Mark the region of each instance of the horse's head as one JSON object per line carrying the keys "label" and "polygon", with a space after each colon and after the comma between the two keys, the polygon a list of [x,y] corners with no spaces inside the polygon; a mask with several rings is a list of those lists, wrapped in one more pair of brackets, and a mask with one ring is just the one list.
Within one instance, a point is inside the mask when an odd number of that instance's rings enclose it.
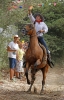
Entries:
{"label": "horse's head", "polygon": [[32,24],[29,24],[25,25],[26,26],[22,29],[22,33],[25,35],[32,35],[34,29],[34,25]]}

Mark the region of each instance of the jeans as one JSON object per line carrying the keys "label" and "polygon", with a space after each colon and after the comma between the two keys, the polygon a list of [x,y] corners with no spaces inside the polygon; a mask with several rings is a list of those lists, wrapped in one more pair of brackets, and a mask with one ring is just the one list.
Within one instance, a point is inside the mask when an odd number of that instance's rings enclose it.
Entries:
{"label": "jeans", "polygon": [[39,35],[38,40],[46,49],[46,50],[48,54],[48,48],[44,39],[41,35],[40,37]]}
{"label": "jeans", "polygon": [[16,59],[14,58],[9,58],[9,64],[10,68],[14,69],[16,66]]}

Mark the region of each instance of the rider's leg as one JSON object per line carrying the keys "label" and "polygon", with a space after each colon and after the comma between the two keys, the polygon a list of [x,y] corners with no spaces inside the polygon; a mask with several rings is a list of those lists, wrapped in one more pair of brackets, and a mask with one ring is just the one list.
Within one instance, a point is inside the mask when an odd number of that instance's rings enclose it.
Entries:
{"label": "rider's leg", "polygon": [[48,52],[48,48],[44,39],[41,35],[39,38],[38,36],[38,40],[43,46],[44,44],[45,49],[46,47],[47,54]]}
{"label": "rider's leg", "polygon": [[54,67],[53,61],[52,63],[51,56],[50,51],[49,51],[45,41],[43,37],[38,37],[38,41],[43,45],[44,45],[44,46],[46,49],[48,57],[48,62],[50,66],[51,68],[53,64]]}

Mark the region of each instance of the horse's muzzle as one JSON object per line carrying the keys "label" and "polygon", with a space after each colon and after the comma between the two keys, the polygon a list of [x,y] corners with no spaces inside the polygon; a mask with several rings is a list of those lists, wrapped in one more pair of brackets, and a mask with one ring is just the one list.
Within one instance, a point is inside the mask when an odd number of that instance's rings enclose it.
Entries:
{"label": "horse's muzzle", "polygon": [[27,35],[27,31],[28,32],[24,27],[22,30],[22,33],[25,35]]}

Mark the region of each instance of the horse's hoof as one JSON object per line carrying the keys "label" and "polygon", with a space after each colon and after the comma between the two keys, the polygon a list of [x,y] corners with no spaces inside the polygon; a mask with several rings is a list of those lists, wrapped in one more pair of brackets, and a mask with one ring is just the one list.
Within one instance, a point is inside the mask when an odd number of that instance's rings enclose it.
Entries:
{"label": "horse's hoof", "polygon": [[27,93],[31,93],[31,90],[29,89],[28,88]]}
{"label": "horse's hoof", "polygon": [[27,80],[27,84],[31,84],[30,80]]}
{"label": "horse's hoof", "polygon": [[37,93],[37,90],[34,86],[34,93]]}
{"label": "horse's hoof", "polygon": [[40,94],[43,94],[44,92],[43,88],[40,92]]}

